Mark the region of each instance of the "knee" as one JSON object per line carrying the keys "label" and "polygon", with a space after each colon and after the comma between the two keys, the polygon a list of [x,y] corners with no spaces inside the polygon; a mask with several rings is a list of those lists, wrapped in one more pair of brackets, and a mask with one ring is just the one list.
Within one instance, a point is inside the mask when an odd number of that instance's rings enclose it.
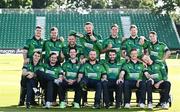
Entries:
{"label": "knee", "polygon": [[108,82],[107,81],[103,81],[102,84],[103,87],[108,87]]}
{"label": "knee", "polygon": [[170,88],[171,87],[171,83],[168,81],[166,81],[164,82],[166,87]]}
{"label": "knee", "polygon": [[145,89],[146,87],[146,83],[144,81],[140,81],[139,83],[139,87]]}
{"label": "knee", "polygon": [[124,86],[129,86],[129,81],[124,81]]}
{"label": "knee", "polygon": [[152,80],[148,80],[146,83],[147,87],[153,86],[152,85]]}
{"label": "knee", "polygon": [[96,86],[97,88],[101,88],[102,87],[101,82],[97,83]]}

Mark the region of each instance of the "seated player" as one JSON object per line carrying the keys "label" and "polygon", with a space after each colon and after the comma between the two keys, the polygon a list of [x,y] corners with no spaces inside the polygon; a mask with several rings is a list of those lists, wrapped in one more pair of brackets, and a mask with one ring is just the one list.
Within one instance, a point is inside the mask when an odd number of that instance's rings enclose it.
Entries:
{"label": "seated player", "polygon": [[74,104],[74,108],[80,108],[80,102],[81,98],[79,97],[82,97],[78,94],[80,94],[79,90],[81,89],[79,85],[79,83],[77,83],[77,75],[80,65],[77,58],[77,49],[73,48],[70,48],[69,50],[69,54],[70,58],[64,63],[63,64],[62,66],[63,70],[65,73],[64,78],[63,76],[62,82],[59,83],[60,99],[61,103],[60,104],[60,108],[64,108],[66,107],[65,96],[68,88],[70,88],[74,90],[75,92],[74,101],[73,106]]}
{"label": "seated player", "polygon": [[130,108],[130,103],[132,91],[132,89],[138,89],[139,93],[138,92],[139,96],[139,102],[138,102],[140,107],[143,108],[145,107],[145,100],[146,86],[145,81],[141,80],[143,79],[144,67],[143,63],[138,61],[138,51],[136,49],[132,49],[130,52],[130,61],[124,64],[123,65],[120,73],[119,80],[118,78],[117,82],[124,82],[124,99],[125,107],[123,108]]}
{"label": "seated player", "polygon": [[161,107],[164,109],[168,109],[168,102],[170,90],[171,84],[168,80],[167,82],[167,77],[166,73],[167,73],[164,65],[163,62],[157,61],[152,61],[150,57],[146,55],[144,56],[143,57],[143,61],[148,64],[147,69],[149,71],[145,72],[145,75],[147,79],[147,88],[148,104],[148,108],[151,109],[153,108],[152,103],[152,90],[155,89],[161,89],[160,94],[162,100],[161,101]]}
{"label": "seated player", "polygon": [[53,100],[53,91],[54,87],[53,85],[54,83],[59,84],[59,83],[61,80],[63,76],[63,71],[61,67],[58,63],[58,55],[55,53],[51,53],[49,58],[49,62],[43,66],[43,69],[37,70],[35,73],[38,80],[39,81],[42,88],[45,89],[45,108],[50,108],[51,106],[51,104]]}
{"label": "seated player", "polygon": [[[123,83],[116,83],[116,82],[119,77],[119,73],[121,69],[122,63],[118,62],[116,58],[117,54],[116,50],[110,50],[108,54],[108,59],[110,60],[107,60],[104,64],[105,67],[107,71],[108,83],[108,87],[109,93],[112,93],[112,94],[109,94],[109,96],[111,103],[113,103],[111,99],[112,98],[114,98],[113,95],[113,91],[115,90],[116,94],[115,99],[116,99],[116,108],[120,108],[120,107],[122,103],[122,95],[123,87]],[[113,90],[111,89],[115,89]]]}
{"label": "seated player", "polygon": [[89,61],[88,61],[83,65],[81,67],[78,74],[78,82],[79,82],[81,87],[83,91],[86,91],[91,88],[94,89],[95,89],[94,108],[98,108],[99,110],[100,106],[101,94],[103,88],[103,95],[104,101],[106,105],[106,106],[104,107],[109,108],[109,102],[108,93],[108,89],[107,74],[105,69],[103,65],[102,65],[97,61],[96,56],[97,56],[96,51],[93,50],[89,52]]}
{"label": "seated player", "polygon": [[[33,91],[33,87],[36,87],[37,85],[37,80],[34,76],[34,73],[38,70],[42,68],[42,64],[40,62],[41,53],[37,51],[38,52],[34,52],[32,61],[28,64],[25,64],[23,67],[23,72],[22,74],[24,78],[25,76],[26,84],[27,91],[26,94],[27,92],[26,99],[26,108],[30,108],[30,107],[33,97],[34,92]],[[39,93],[39,91],[35,91],[36,96],[37,95],[41,95]]]}

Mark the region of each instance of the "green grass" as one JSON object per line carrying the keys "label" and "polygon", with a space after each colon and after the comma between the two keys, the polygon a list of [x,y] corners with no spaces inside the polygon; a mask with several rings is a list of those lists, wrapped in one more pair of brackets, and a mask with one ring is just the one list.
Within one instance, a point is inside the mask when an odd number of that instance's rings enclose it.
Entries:
{"label": "green grass", "polygon": [[[28,110],[24,107],[17,107],[18,102],[19,98],[19,92],[20,82],[22,63],[22,56],[20,55],[0,55],[0,112],[7,112],[11,111],[18,112],[29,111],[31,112],[36,111],[40,112],[51,111],[49,112],[58,111],[98,111],[103,112],[108,111],[131,111],[131,112],[135,111],[139,111],[143,112],[145,111],[149,111],[151,110],[144,109],[140,109],[135,107],[135,105],[136,104],[132,104],[134,107],[133,107],[130,109],[119,109],[121,110],[113,109],[103,109],[95,110],[90,107],[86,108],[78,109],[74,109],[69,107],[66,109],[60,109],[57,107],[47,110],[39,106],[38,107],[34,107],[29,110]],[[167,61],[169,68],[169,81],[170,79],[172,85],[171,88],[171,93],[173,96],[173,100],[172,107],[167,110],[169,112],[180,112],[180,91],[179,87],[180,83],[180,59],[177,60],[173,59],[169,59],[171,60],[167,60]],[[153,111],[163,112],[166,110],[157,109],[159,108],[154,108]],[[155,95],[154,98],[158,96],[156,95]],[[92,94],[89,95],[93,96]]]}

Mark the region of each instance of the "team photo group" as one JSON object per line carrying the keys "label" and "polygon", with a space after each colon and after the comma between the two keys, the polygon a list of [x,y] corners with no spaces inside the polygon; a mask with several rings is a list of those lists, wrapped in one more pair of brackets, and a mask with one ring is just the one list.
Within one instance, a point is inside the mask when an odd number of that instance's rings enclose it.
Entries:
{"label": "team photo group", "polygon": [[[34,36],[26,41],[23,50],[24,63],[22,69],[19,106],[26,106],[28,109],[37,104],[36,97],[41,97],[43,94],[44,105],[43,107],[48,109],[54,106],[58,106],[62,109],[67,107],[67,91],[74,91],[74,100],[72,104],[72,108],[83,108],[87,106],[88,102],[88,91],[95,91],[94,98],[94,102],[92,108],[98,109],[103,108],[107,109],[112,107],[117,109],[124,108],[128,109],[132,107],[131,100],[132,92],[135,92],[136,96],[136,102],[138,107],[143,109],[145,108],[152,109],[156,107],[167,109],[169,108],[169,104],[171,84],[168,80],[168,68],[165,60],[170,57],[171,53],[166,44],[158,40],[158,33],[155,31],[149,31],[148,37],[138,36],[138,27],[135,25],[131,25],[129,29],[130,37],[120,37],[119,34],[120,28],[116,23],[109,27],[109,36],[103,40],[100,34],[97,34],[92,22],[87,22],[83,24],[85,33],[73,31],[69,33],[67,38],[60,37],[58,31],[58,27],[53,27],[49,30],[50,36],[45,41],[42,37],[43,28],[40,26],[36,26]],[[158,90],[160,98],[157,105],[153,104],[153,92]]]}

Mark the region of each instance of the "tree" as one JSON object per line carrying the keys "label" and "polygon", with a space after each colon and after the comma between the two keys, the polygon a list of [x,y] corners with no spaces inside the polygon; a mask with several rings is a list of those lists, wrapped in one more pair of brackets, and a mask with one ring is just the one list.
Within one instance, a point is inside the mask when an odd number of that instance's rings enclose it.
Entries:
{"label": "tree", "polygon": [[140,5],[139,3],[139,8],[145,9],[149,9],[149,10],[153,9],[155,4],[154,5],[154,0],[141,0]]}
{"label": "tree", "polygon": [[1,0],[0,3],[0,8],[6,8],[7,6],[7,2],[6,4],[5,0]]}
{"label": "tree", "polygon": [[155,5],[155,7],[151,10],[155,13],[160,14],[167,14],[171,16],[176,23],[180,23],[180,6],[179,8],[180,4],[180,1],[178,0],[160,0],[156,2]]}

